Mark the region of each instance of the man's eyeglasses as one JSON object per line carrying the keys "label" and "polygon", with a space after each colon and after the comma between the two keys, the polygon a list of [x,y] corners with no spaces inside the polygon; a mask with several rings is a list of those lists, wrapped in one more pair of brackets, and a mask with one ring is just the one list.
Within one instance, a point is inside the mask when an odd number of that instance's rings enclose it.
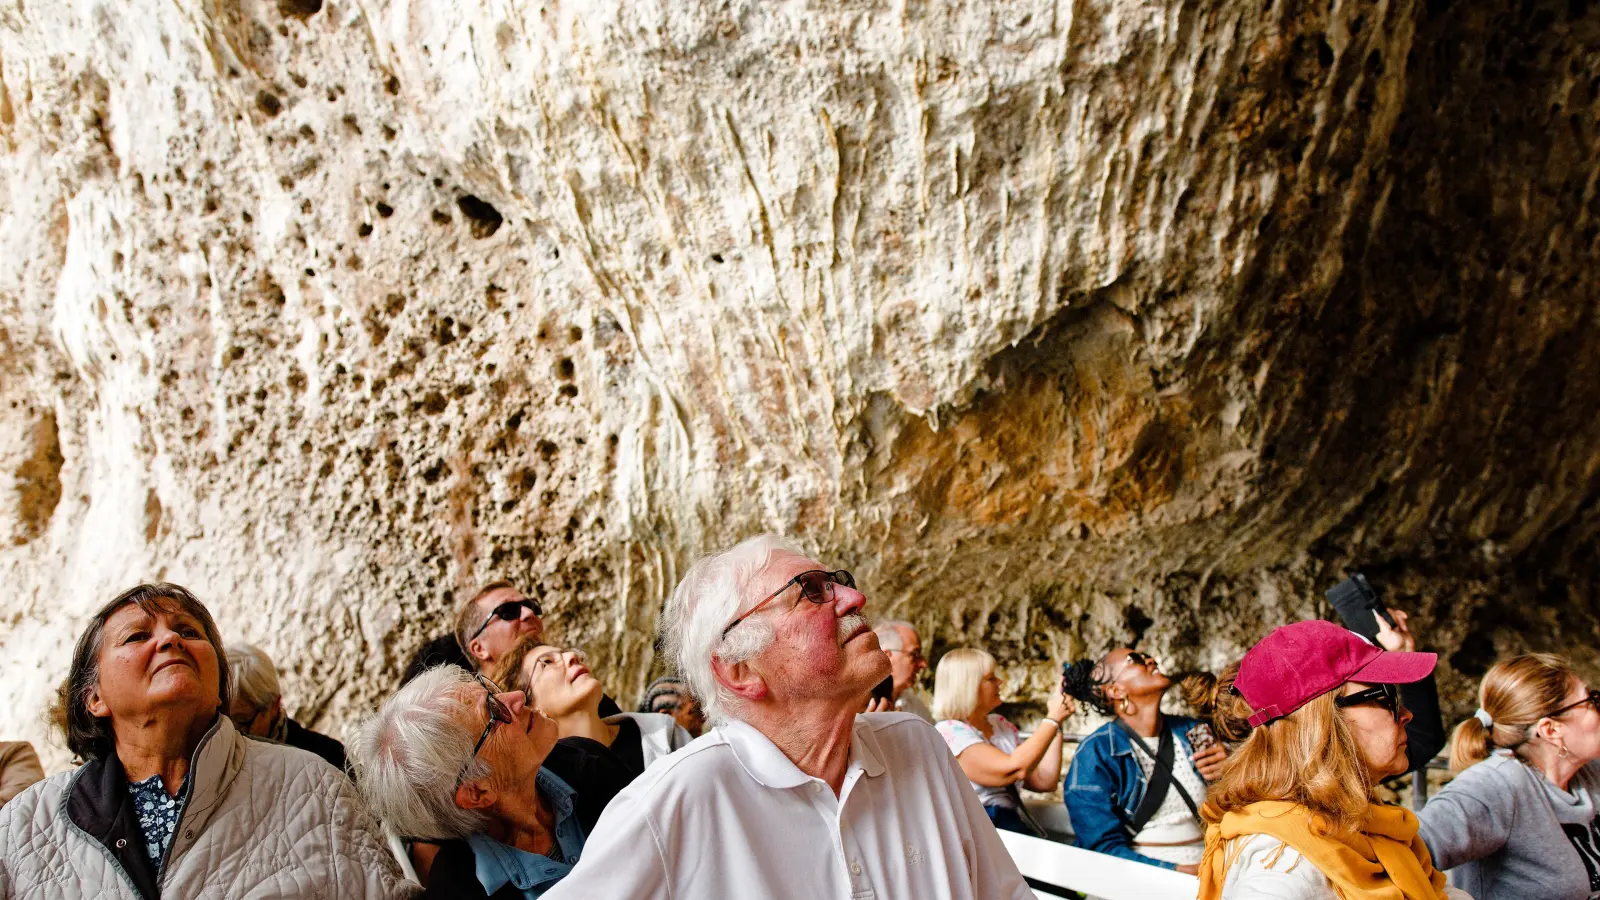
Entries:
{"label": "man's eyeglasses", "polygon": [[478,673],[474,673],[473,678],[486,690],[485,703],[487,721],[484,729],[473,749],[472,753],[463,765],[458,775],[455,787],[459,789],[465,778],[466,773],[495,727],[500,724],[512,724],[515,720],[515,715],[496,695],[503,692],[496,684]]}
{"label": "man's eyeglasses", "polygon": [[526,599],[519,599],[499,604],[490,613],[468,639],[470,641],[478,636],[497,618],[508,622],[520,619],[524,608],[530,610],[534,616],[542,616],[542,607],[536,600]]}
{"label": "man's eyeglasses", "polygon": [[1335,707],[1342,708],[1369,703],[1373,703],[1388,709],[1396,722],[1400,721],[1405,708],[1401,702],[1398,688],[1392,684],[1383,684],[1354,694],[1335,698]]}
{"label": "man's eyeglasses", "polygon": [[733,628],[759,611],[784,592],[792,585],[799,584],[802,598],[818,605],[834,600],[834,585],[841,585],[848,588],[855,588],[854,578],[848,571],[840,570],[829,572],[821,570],[809,570],[799,574],[782,585],[779,589],[768,596],[745,613],[731,621],[721,632],[721,637],[725,637]]}
{"label": "man's eyeglasses", "polygon": [[1545,715],[1544,718],[1553,718],[1584,705],[1588,704],[1594,707],[1600,713],[1600,695],[1596,695],[1586,687],[1587,696],[1581,700],[1563,707]]}

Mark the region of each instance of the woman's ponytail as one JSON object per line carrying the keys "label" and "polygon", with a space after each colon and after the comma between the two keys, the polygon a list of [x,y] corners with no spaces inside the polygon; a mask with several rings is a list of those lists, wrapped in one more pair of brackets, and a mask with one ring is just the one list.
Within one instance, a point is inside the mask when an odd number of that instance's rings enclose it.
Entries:
{"label": "woman's ponytail", "polygon": [[1233,746],[1248,739],[1251,729],[1249,718],[1255,711],[1233,687],[1239,670],[1239,663],[1235,662],[1225,667],[1217,677],[1212,696],[1211,722],[1217,738]]}
{"label": "woman's ponytail", "polygon": [[1458,773],[1488,757],[1494,748],[1492,729],[1485,726],[1481,720],[1476,717],[1469,717],[1454,728],[1449,745],[1449,765],[1452,773]]}
{"label": "woman's ponytail", "polygon": [[1479,711],[1454,728],[1450,745],[1450,764],[1452,771],[1459,772],[1485,759],[1496,749],[1519,751],[1529,740],[1531,727],[1541,718],[1560,708],[1564,699],[1580,679],[1565,658],[1550,654],[1537,653],[1521,655],[1494,665],[1484,676],[1478,694]]}

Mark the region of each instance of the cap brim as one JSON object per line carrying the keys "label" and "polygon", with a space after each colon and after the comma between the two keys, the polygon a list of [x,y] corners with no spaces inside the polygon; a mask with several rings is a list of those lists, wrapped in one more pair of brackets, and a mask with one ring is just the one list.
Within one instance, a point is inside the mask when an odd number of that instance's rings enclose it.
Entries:
{"label": "cap brim", "polygon": [[1437,654],[1429,652],[1405,652],[1383,651],[1366,665],[1349,676],[1347,680],[1373,684],[1407,684],[1419,681],[1429,676],[1435,669],[1437,662]]}

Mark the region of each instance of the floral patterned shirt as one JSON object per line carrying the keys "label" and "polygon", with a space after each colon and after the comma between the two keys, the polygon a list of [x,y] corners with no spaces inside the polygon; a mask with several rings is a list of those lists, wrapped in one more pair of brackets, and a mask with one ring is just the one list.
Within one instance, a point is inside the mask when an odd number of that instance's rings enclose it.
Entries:
{"label": "floral patterned shirt", "polygon": [[136,783],[130,783],[128,787],[133,799],[135,812],[140,824],[149,858],[159,864],[162,859],[180,820],[187,795],[187,775],[177,798],[168,794],[159,774]]}

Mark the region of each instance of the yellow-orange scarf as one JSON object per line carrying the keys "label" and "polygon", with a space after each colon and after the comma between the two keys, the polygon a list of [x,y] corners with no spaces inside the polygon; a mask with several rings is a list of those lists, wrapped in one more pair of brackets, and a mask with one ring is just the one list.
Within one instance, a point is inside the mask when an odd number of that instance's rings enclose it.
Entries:
{"label": "yellow-orange scarf", "polygon": [[1229,841],[1240,836],[1258,834],[1274,837],[1297,851],[1328,878],[1336,894],[1344,900],[1445,900],[1445,877],[1433,867],[1430,854],[1418,833],[1418,820],[1412,812],[1399,806],[1371,804],[1367,821],[1360,832],[1345,838],[1332,834],[1325,821],[1300,805],[1281,801],[1262,801],[1225,814],[1220,823],[1210,824],[1206,832],[1206,850],[1199,872],[1200,885],[1199,900],[1220,900],[1226,876],[1246,842],[1238,841],[1230,852]]}

